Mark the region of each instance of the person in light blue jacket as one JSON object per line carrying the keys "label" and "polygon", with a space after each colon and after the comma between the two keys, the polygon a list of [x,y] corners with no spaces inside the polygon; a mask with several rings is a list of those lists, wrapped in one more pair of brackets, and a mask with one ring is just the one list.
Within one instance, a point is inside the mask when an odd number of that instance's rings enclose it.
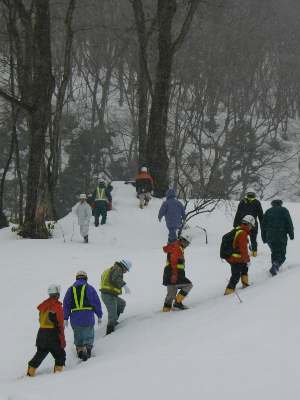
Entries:
{"label": "person in light blue jacket", "polygon": [[166,194],[166,199],[163,203],[159,211],[158,218],[161,223],[162,218],[165,217],[166,224],[169,231],[168,240],[168,244],[178,239],[178,233],[182,228],[185,218],[185,209],[182,203],[176,199],[175,189],[169,189]]}

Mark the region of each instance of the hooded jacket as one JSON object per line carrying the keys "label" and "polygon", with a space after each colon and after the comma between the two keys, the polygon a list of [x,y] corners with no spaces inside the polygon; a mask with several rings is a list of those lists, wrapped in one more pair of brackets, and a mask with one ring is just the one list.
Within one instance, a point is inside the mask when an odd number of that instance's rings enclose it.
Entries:
{"label": "hooded jacket", "polygon": [[[58,334],[59,341],[62,348],[65,348],[66,345],[64,333],[64,315],[63,311],[62,304],[59,300],[53,297],[49,297],[36,308],[39,310],[39,316],[40,328],[38,338],[42,336],[50,338],[55,336],[54,331]],[[48,333],[54,333],[50,335],[40,335],[43,333]]]}
{"label": "hooded jacket", "polygon": [[153,189],[153,178],[146,172],[141,172],[136,176],[135,181],[136,191],[138,194],[145,193],[150,193]]}
{"label": "hooded jacket", "polygon": [[159,222],[164,216],[165,218],[166,224],[168,228],[176,228],[178,229],[182,227],[183,222],[185,218],[185,210],[183,205],[180,201],[175,198],[176,196],[174,189],[169,189],[166,194],[166,199],[161,206],[158,216]]}
{"label": "hooded jacket", "polygon": [[250,232],[250,230],[249,226],[245,224],[241,224],[238,228],[241,228],[237,231],[233,244],[233,246],[235,250],[235,253],[225,260],[230,264],[245,264],[249,262],[250,258],[248,250],[248,236]]}
{"label": "hooded jacket", "polygon": [[[89,326],[94,326],[95,322],[94,313],[101,319],[103,314],[100,300],[98,295],[95,289],[90,285],[89,285],[85,279],[77,279],[73,285],[73,286],[68,289],[64,298],[63,304],[64,314],[64,319],[67,320],[70,316],[70,321],[72,326],[80,326],[84,327]],[[73,311],[75,307],[75,304],[73,292],[73,287],[77,288],[78,297],[80,300],[81,287],[82,289],[83,285],[86,285],[85,294],[84,299],[83,306],[92,309],[88,309],[77,311]]]}
{"label": "hooded jacket", "polygon": [[90,206],[86,201],[82,203],[80,201],[79,203],[75,209],[75,214],[77,215],[78,219],[78,224],[81,225],[89,225],[89,222],[92,216],[92,211]]}
{"label": "hooded jacket", "polygon": [[170,285],[176,285],[190,283],[190,281],[185,276],[185,267],[184,250],[179,240],[176,241],[171,243],[163,247],[163,251],[167,254],[167,263],[164,269],[163,281],[163,285],[167,286]]}
{"label": "hooded jacket", "polygon": [[281,205],[283,203],[273,201],[273,206],[269,209],[268,209],[264,215],[263,222],[261,230],[261,234],[263,242],[274,243],[279,242],[286,243],[288,234],[291,240],[295,239],[294,238],[294,229],[291,217],[289,212],[286,208]]}

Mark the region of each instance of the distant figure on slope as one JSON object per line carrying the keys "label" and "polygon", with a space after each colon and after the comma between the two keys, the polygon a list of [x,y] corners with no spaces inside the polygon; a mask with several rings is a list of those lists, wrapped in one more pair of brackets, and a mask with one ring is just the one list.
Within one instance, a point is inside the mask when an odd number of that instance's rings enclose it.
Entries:
{"label": "distant figure on slope", "polygon": [[294,229],[292,220],[289,212],[286,208],[282,206],[283,202],[277,199],[271,202],[272,207],[267,210],[264,215],[261,233],[263,242],[268,244],[271,250],[271,258],[272,266],[270,270],[271,275],[274,276],[278,273],[279,269],[284,262],[286,258],[287,234],[292,241],[294,238]]}
{"label": "distant figure on slope", "polygon": [[98,227],[99,225],[99,219],[100,215],[102,216],[101,221],[101,225],[105,224],[106,223],[107,215],[108,205],[112,200],[112,198],[110,192],[106,187],[105,182],[103,179],[99,179],[97,187],[94,192],[92,197],[93,201],[94,208],[95,226]]}
{"label": "distant figure on slope", "polygon": [[122,293],[122,289],[124,288],[125,293],[129,294],[130,290],[126,283],[123,279],[123,275],[131,269],[132,265],[131,261],[124,259],[115,262],[113,266],[107,269],[102,273],[100,286],[101,296],[103,301],[106,306],[108,314],[108,321],[106,335],[112,333],[115,329],[115,327],[118,323],[118,319],[121,313],[123,313],[126,306],[126,301],[119,297]]}
{"label": "distant figure on slope", "polygon": [[183,310],[187,308],[182,302],[189,293],[193,287],[192,283],[185,275],[185,265],[184,250],[191,242],[191,236],[187,233],[182,233],[179,239],[163,247],[163,251],[167,254],[167,263],[164,269],[163,280],[163,285],[167,287],[167,293],[164,304],[163,312],[169,312],[172,308],[172,304],[175,309]]}
{"label": "distant figure on slope", "polygon": [[255,226],[255,218],[251,215],[247,215],[243,217],[240,225],[238,226],[232,231],[228,234],[232,234],[230,246],[232,250],[232,253],[226,257],[226,261],[230,264],[231,268],[231,277],[225,291],[224,295],[228,295],[234,293],[236,286],[240,279],[244,288],[249,287],[248,274],[248,264],[250,261],[250,257],[248,251],[248,237],[251,231]]}
{"label": "distant figure on slope", "polygon": [[153,179],[149,174],[147,168],[148,167],[142,167],[140,172],[136,177],[135,182],[136,182],[135,186],[136,186],[137,197],[138,197],[140,201],[140,205],[139,205],[141,209],[148,205],[148,204],[151,199],[151,193],[153,189]]}
{"label": "distant figure on slope", "polygon": [[62,304],[58,300],[60,296],[60,286],[53,284],[49,286],[48,291],[49,298],[44,301],[37,307],[39,311],[39,319],[40,327],[38,332],[36,341],[37,351],[34,357],[29,361],[28,366],[27,375],[31,377],[35,377],[36,370],[50,352],[55,361],[54,372],[61,372],[65,364],[66,354],[64,349],[66,345],[64,333],[64,321]]}
{"label": "distant figure on slope", "polygon": [[78,223],[80,227],[80,233],[83,238],[85,243],[88,243],[89,223],[92,216],[92,211],[90,206],[87,202],[87,198],[86,194],[80,194],[80,201],[78,205],[76,206],[75,210],[75,214],[76,214],[78,219]]}
{"label": "distant figure on slope", "polygon": [[182,228],[185,218],[185,211],[184,207],[180,201],[175,198],[176,196],[174,189],[169,189],[166,194],[166,199],[161,206],[159,211],[158,218],[160,223],[163,217],[165,217],[166,224],[169,231],[168,244],[178,239],[178,231],[180,232]]}
{"label": "distant figure on slope", "polygon": [[258,225],[257,218],[262,226],[263,216],[263,210],[260,201],[256,199],[256,195],[254,189],[248,189],[244,198],[240,201],[234,220],[234,227],[237,227],[241,222],[243,218],[247,215],[252,215],[255,220],[255,225],[253,229],[251,228],[250,237],[252,256],[257,256],[257,243]]}
{"label": "distant figure on slope", "polygon": [[98,179],[102,179],[104,182],[105,183],[105,187],[111,198],[111,199],[108,203],[107,207],[107,211],[111,211],[112,209],[112,197],[111,193],[113,189],[112,182],[109,178],[108,175],[103,172],[104,173],[100,174],[100,178]]}
{"label": "distant figure on slope", "polygon": [[100,326],[102,315],[102,309],[99,297],[95,289],[87,283],[87,273],[84,271],[79,271],[76,275],[76,282],[68,289],[64,298],[64,313],[65,327],[67,327],[69,316],[74,335],[74,343],[76,347],[77,354],[80,359],[84,361],[91,357],[91,352],[94,341],[94,329],[95,321],[94,314],[96,314],[98,318],[98,323]]}

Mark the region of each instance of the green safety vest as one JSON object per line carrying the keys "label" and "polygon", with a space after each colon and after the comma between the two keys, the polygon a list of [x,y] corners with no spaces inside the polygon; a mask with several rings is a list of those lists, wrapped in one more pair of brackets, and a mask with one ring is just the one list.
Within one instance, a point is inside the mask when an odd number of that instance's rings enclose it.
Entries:
{"label": "green safety vest", "polygon": [[110,292],[113,294],[118,295],[122,294],[122,289],[116,287],[112,285],[109,278],[110,278],[110,275],[112,267],[110,268],[109,268],[102,273],[101,278],[100,290],[102,290]]}
{"label": "green safety vest", "polygon": [[95,200],[98,201],[96,200],[101,200],[108,201],[105,191],[105,188],[101,188],[101,191],[98,186],[96,192],[96,196]]}
{"label": "green safety vest", "polygon": [[84,299],[85,295],[86,285],[83,285],[81,288],[80,299],[78,302],[78,297],[76,287],[73,286],[72,288],[74,301],[75,303],[75,308],[71,309],[71,312],[73,312],[87,310],[93,310],[93,307],[89,306],[88,307],[84,307]]}

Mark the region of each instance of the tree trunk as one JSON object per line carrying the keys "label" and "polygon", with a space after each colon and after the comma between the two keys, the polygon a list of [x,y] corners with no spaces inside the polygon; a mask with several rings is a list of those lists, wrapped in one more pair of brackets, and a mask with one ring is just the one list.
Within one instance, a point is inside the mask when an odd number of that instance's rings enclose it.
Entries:
{"label": "tree trunk", "polygon": [[25,220],[20,235],[27,238],[48,238],[48,232],[44,221],[45,211],[45,205],[38,204],[39,196],[39,190],[41,186],[42,173],[45,149],[45,138],[51,115],[51,100],[54,88],[54,80],[51,70],[51,50],[50,27],[50,19],[49,0],[36,0],[35,5],[35,23],[33,33],[34,54],[33,67],[32,97],[34,109],[28,116],[28,123],[30,135],[29,161],[27,183],[27,196],[25,214]]}
{"label": "tree trunk", "polygon": [[172,63],[173,59],[172,40],[172,21],[176,11],[176,1],[172,0],[158,0],[157,10],[159,35],[158,38],[158,49],[159,53],[156,71],[156,78],[150,115],[147,145],[147,159],[149,168],[154,180],[154,194],[158,197],[163,197],[168,187],[168,172],[169,162],[166,147],[167,126],[171,76]]}

